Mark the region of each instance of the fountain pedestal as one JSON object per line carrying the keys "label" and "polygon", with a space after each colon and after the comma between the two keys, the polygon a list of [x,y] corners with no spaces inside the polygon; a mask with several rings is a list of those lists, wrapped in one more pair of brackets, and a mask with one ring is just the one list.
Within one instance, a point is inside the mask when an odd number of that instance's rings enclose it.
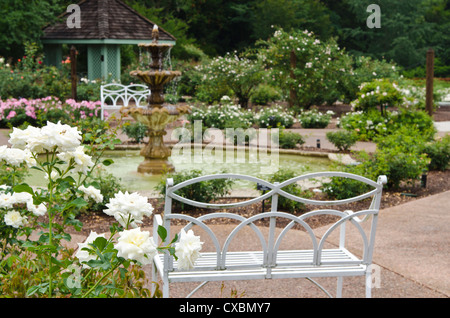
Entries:
{"label": "fountain pedestal", "polygon": [[127,108],[127,112],[138,122],[145,124],[148,128],[149,143],[140,151],[145,160],[138,166],[138,172],[143,173],[160,174],[174,170],[173,166],[168,160],[171,154],[171,150],[164,143],[163,136],[167,134],[166,130],[166,126],[175,121],[181,116],[190,112],[190,106],[180,106],[165,104],[163,92],[165,85],[172,81],[176,77],[181,76],[181,72],[166,70],[162,70],[163,56],[172,46],[171,44],[158,43],[159,33],[156,25],[152,32],[153,42],[148,44],[139,44],[139,46],[149,51],[151,55],[151,62],[149,65],[150,70],[143,71],[139,70],[130,72],[130,75],[135,76],[147,84],[151,92],[147,100],[148,104],[146,108],[131,107]]}

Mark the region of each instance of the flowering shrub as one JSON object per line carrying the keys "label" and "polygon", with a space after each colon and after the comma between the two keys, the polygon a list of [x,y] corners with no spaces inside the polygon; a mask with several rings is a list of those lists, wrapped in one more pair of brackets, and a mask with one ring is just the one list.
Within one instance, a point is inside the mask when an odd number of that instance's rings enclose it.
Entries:
{"label": "flowering shrub", "polygon": [[432,138],[436,131],[431,117],[425,111],[410,111],[407,109],[401,109],[398,111],[386,111],[384,115],[374,109],[372,109],[367,112],[359,111],[347,113],[345,116],[341,117],[338,126],[352,132],[357,134],[359,140],[372,140],[378,136],[385,136],[395,132],[402,127],[409,127],[412,129],[418,129],[422,135],[428,139]]}
{"label": "flowering shrub", "polygon": [[251,97],[256,87],[263,82],[264,74],[263,69],[259,63],[258,60],[249,58],[244,55],[239,56],[236,52],[232,53],[228,53],[224,56],[219,56],[206,64],[197,66],[196,71],[202,75],[202,81],[200,86],[207,87],[207,91],[216,91],[220,88],[229,89],[239,100],[240,107],[246,108]]}
{"label": "flowering shrub", "polygon": [[204,127],[211,127],[221,129],[232,127],[237,128],[237,126],[241,128],[249,128],[253,123],[253,113],[250,111],[242,108],[227,101],[226,103],[204,107],[192,107],[192,112],[186,118],[192,123],[196,120],[201,120]]}
{"label": "flowering shrub", "polygon": [[[352,72],[351,58],[340,49],[335,40],[331,40],[323,42],[316,38],[312,32],[306,31],[293,31],[289,33],[279,28],[268,41],[259,43],[262,47],[259,51],[259,58],[269,72],[269,83],[281,88],[284,92],[284,96],[288,96],[290,90],[295,90],[297,101],[297,105],[301,107],[308,107],[315,104],[321,104],[325,101],[331,103],[343,97],[341,91],[346,80]],[[291,61],[291,54],[294,54],[296,61],[296,66],[292,70]]]}
{"label": "flowering shrub", "polygon": [[257,124],[262,128],[276,128],[280,127],[289,128],[294,124],[295,118],[292,111],[286,111],[283,107],[279,105],[274,105],[276,106],[266,107],[262,108],[254,117]]}
{"label": "flowering shrub", "polygon": [[320,112],[316,109],[310,109],[312,110],[302,111],[299,116],[299,121],[301,124],[303,128],[326,128],[328,125],[331,119],[334,114],[334,112],[329,110],[325,113]]}
{"label": "flowering shrub", "polygon": [[388,80],[375,80],[369,83],[365,83],[361,84],[360,88],[360,92],[358,94],[358,99],[357,99],[351,103],[352,107],[356,110],[361,110],[366,111],[373,108],[380,107],[381,113],[384,113],[387,107],[392,107],[396,106],[400,104],[404,101],[403,96],[397,84]]}
{"label": "flowering shrub", "polygon": [[[89,201],[100,202],[104,199],[94,183],[89,183],[89,176],[98,165],[102,151],[108,144],[101,139],[88,146],[82,145],[83,136],[79,130],[66,124],[49,122],[41,128],[30,126],[23,130],[14,128],[9,141],[12,148],[0,147],[0,159],[13,170],[22,166],[32,167],[43,172],[48,180],[47,187],[34,189],[26,184],[18,184],[14,182],[11,186],[1,186],[0,197],[0,242],[1,246],[0,263],[0,290],[2,295],[20,297],[97,297],[152,296],[139,279],[144,274],[135,267],[150,263],[157,252],[168,252],[177,257],[176,249],[184,253],[177,252],[184,260],[179,264],[180,268],[191,267],[197,258],[201,243],[191,233],[173,247],[178,238],[177,235],[169,244],[160,243],[147,232],[138,227],[143,218],[151,215],[153,208],[145,198],[136,193],[131,194],[119,192],[109,202],[104,212],[115,217],[118,222],[112,225],[108,234],[99,234],[92,232],[84,242],[80,242],[76,254],[64,244],[62,240],[71,241],[71,235],[65,232],[68,226],[73,226],[79,230],[83,225],[73,217],[77,211],[87,206]],[[164,228],[159,227],[158,234],[163,241],[167,240]],[[111,165],[111,160],[103,160],[102,165]],[[36,233],[39,239],[31,239],[31,233]],[[20,279],[20,288],[16,288]]]}
{"label": "flowering shrub", "polygon": [[75,125],[80,120],[100,117],[101,105],[101,101],[87,101],[77,102],[71,98],[64,101],[64,102],[55,97],[49,96],[48,97],[37,99],[8,99],[4,101],[0,100],[0,127],[8,127],[6,126],[18,127],[25,123],[37,126],[42,126],[48,121],[56,122],[61,120],[66,123]]}
{"label": "flowering shrub", "polygon": [[70,68],[69,64],[59,68],[52,66],[45,66],[42,61],[43,57],[38,54],[38,47],[33,43],[28,43],[25,47],[25,55],[16,61],[15,60],[13,65],[0,61],[0,96],[4,99],[11,97],[15,97],[19,96],[23,98],[42,98],[49,95],[61,97],[59,98],[70,96],[71,84],[68,78]]}
{"label": "flowering shrub", "polygon": [[339,121],[338,126],[357,135],[359,140],[365,141],[372,140],[377,136],[382,136],[388,134],[388,127],[391,127],[393,125],[394,121],[392,117],[394,113],[387,111],[384,117],[380,112],[372,109],[366,112],[360,111],[350,112],[341,117]]}

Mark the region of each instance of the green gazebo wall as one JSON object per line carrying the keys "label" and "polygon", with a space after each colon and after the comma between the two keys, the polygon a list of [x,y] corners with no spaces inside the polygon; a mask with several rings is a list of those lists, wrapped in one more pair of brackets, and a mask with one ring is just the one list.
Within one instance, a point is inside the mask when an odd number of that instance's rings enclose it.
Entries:
{"label": "green gazebo wall", "polygon": [[120,45],[107,44],[105,45],[89,45],[87,49],[88,55],[88,79],[92,80],[99,79],[105,80],[110,79],[120,80],[120,70],[121,66],[120,61]]}
{"label": "green gazebo wall", "polygon": [[[113,40],[109,39],[99,40],[77,40],[48,39],[43,40],[45,57],[44,62],[47,65],[61,66],[62,56],[62,44],[67,44],[70,46],[87,45],[87,57],[88,79],[93,80],[101,79],[104,80],[120,80],[121,72],[120,44],[128,44],[137,45],[140,43],[151,43],[152,39],[144,40]],[[159,41],[159,43],[167,43],[175,46],[175,41]]]}

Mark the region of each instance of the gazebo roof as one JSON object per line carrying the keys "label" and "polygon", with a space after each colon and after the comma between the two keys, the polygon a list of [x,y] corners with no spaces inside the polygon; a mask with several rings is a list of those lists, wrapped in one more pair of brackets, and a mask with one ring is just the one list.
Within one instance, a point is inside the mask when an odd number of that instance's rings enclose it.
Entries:
{"label": "gazebo roof", "polygon": [[[147,19],[131,8],[120,0],[84,0],[79,2],[80,12],[81,28],[68,28],[66,20],[72,13],[68,12],[63,14],[59,17],[61,22],[44,27],[42,41],[45,43],[100,43],[121,44],[126,43],[133,44],[150,41],[152,40],[152,30],[155,23]],[[163,42],[167,41],[174,42],[176,38],[158,26],[159,30],[159,40]]]}

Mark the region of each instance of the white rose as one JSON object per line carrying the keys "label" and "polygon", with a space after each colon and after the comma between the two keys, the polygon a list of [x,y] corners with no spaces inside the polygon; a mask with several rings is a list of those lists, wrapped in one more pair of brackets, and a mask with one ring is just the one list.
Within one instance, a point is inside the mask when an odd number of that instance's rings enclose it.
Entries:
{"label": "white rose", "polygon": [[90,254],[89,251],[83,250],[82,249],[86,247],[90,247],[89,244],[93,243],[98,237],[102,237],[105,238],[105,234],[100,234],[100,235],[95,232],[91,231],[89,235],[83,243],[77,243],[78,245],[78,249],[75,255],[83,265],[82,264],[83,268],[89,268],[89,266],[83,263],[88,261],[97,259],[98,256],[95,254]]}
{"label": "white rose", "polygon": [[46,214],[47,210],[46,206],[42,203],[38,205],[34,205],[33,201],[32,200],[27,202],[27,209],[35,215],[38,216],[42,216]]}
{"label": "white rose", "polygon": [[192,269],[194,266],[196,260],[198,259],[200,250],[201,250],[203,242],[200,242],[200,236],[195,236],[192,230],[189,230],[187,233],[183,230],[181,230],[181,235],[178,243],[175,244],[175,254],[178,258],[178,269],[182,270],[185,269]]}
{"label": "white rose", "polygon": [[1,193],[0,196],[0,208],[4,208],[8,209],[12,208],[15,203],[15,198],[9,193]]}
{"label": "white rose", "polygon": [[23,163],[24,163],[29,167],[36,165],[36,161],[35,160],[32,156],[31,152],[27,149],[24,150],[15,148],[9,148],[5,146],[1,146],[3,147],[0,147],[0,160],[4,160],[7,164],[9,164],[13,166],[19,166]]}
{"label": "white rose", "polygon": [[15,228],[19,228],[21,226],[25,225],[26,223],[27,218],[26,217],[21,215],[19,212],[12,210],[14,211],[9,211],[9,212],[5,214],[4,219],[6,225],[11,226]]}
{"label": "white rose", "polygon": [[95,164],[92,160],[91,156],[85,154],[84,151],[84,146],[80,146],[71,151],[63,152],[58,154],[57,157],[62,160],[69,162],[73,158],[76,165],[74,169],[74,172],[80,172],[86,175],[91,167]]}
{"label": "white rose", "polygon": [[153,260],[157,253],[157,247],[155,244],[153,239],[148,231],[142,231],[139,227],[131,230],[125,230],[119,233],[118,243],[114,246],[118,251],[117,257],[122,257],[131,260],[135,260],[139,262],[143,265],[150,264]]}
{"label": "white rose", "polygon": [[87,188],[82,185],[77,189],[81,191],[86,195],[84,196],[85,200],[93,199],[96,203],[101,203],[103,200],[103,195],[102,195],[100,190],[92,186],[87,187]]}
{"label": "white rose", "polygon": [[122,226],[126,227],[126,224],[130,218],[135,220],[131,224],[132,226],[136,226],[136,223],[141,223],[144,216],[151,217],[153,210],[153,206],[149,203],[147,198],[142,196],[137,193],[133,193],[129,194],[128,192],[123,193],[120,191],[115,194],[114,198],[110,199],[110,202],[105,205],[108,207],[104,211],[105,214],[116,217],[115,218]]}
{"label": "white rose", "polygon": [[17,192],[12,195],[15,202],[16,203],[21,204],[21,203],[25,204],[33,200],[32,196],[30,193],[26,192]]}
{"label": "white rose", "polygon": [[80,146],[81,142],[81,132],[76,128],[70,126],[66,124],[62,124],[59,122],[56,124],[47,121],[47,125],[41,128],[41,134],[48,138],[47,145],[49,150],[56,146],[60,152],[73,151]]}
{"label": "white rose", "polygon": [[44,149],[48,149],[48,137],[43,135],[40,128],[37,128],[32,126],[28,126],[25,130],[17,129],[19,128],[13,128],[13,132],[10,135],[9,143],[15,148],[24,149],[28,149],[32,152],[38,153],[43,151]]}

